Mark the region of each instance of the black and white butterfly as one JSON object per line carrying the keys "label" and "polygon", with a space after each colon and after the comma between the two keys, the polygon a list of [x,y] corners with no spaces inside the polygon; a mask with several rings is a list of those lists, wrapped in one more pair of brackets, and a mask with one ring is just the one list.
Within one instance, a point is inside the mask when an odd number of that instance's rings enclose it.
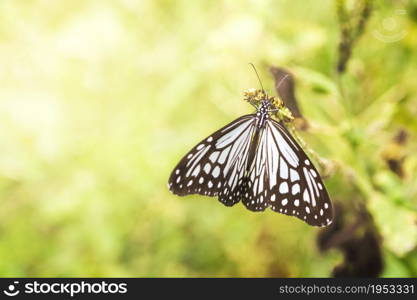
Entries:
{"label": "black and white butterfly", "polygon": [[333,216],[332,206],[327,192],[321,178],[310,160],[285,127],[283,122],[273,120],[270,116],[280,108],[275,105],[274,99],[264,95],[256,105],[256,113],[242,116],[206,138],[193,148],[178,164],[170,175],[168,186],[174,194],[182,196],[190,194],[198,194],[210,196],[218,196],[220,202],[227,206],[232,206],[241,200],[248,210],[255,211],[263,211],[268,207],[277,212],[296,217],[313,226],[326,226],[331,224]]}

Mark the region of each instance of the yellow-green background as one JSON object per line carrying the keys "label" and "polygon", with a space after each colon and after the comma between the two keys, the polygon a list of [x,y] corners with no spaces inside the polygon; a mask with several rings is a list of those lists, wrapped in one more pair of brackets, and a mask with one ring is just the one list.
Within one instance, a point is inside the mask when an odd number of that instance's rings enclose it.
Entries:
{"label": "yellow-green background", "polygon": [[[416,178],[417,162],[415,137],[417,128],[417,9],[414,1],[382,1],[376,6],[365,33],[357,44],[345,75],[337,83],[335,71],[339,33],[334,1],[259,1],[189,1],[79,0],[63,1],[41,0],[1,0],[0,5],[0,276],[329,276],[333,267],[343,259],[338,251],[320,254],[316,246],[317,229],[293,218],[271,212],[251,213],[240,204],[228,209],[215,199],[201,196],[176,197],[168,192],[166,185],[170,172],[182,155],[203,138],[221,126],[253,109],[241,100],[243,89],[259,86],[248,61],[257,66],[266,88],[273,93],[273,81],[266,68],[272,64],[285,67],[293,72],[297,81],[297,94],[302,110],[313,128],[302,136],[320,156],[334,162],[337,168],[326,184],[333,200],[349,204],[355,199],[352,187],[358,185],[383,239],[385,266],[382,276],[415,276],[417,272]],[[404,166],[407,176],[401,180],[389,170],[379,154],[399,128],[405,128],[411,137],[404,151],[408,154]],[[397,41],[388,40],[395,34],[402,34]]]}

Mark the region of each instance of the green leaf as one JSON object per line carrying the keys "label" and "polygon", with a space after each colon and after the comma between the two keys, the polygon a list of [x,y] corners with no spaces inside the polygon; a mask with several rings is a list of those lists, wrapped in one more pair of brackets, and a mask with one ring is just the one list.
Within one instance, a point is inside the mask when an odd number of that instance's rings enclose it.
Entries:
{"label": "green leaf", "polygon": [[413,211],[398,205],[384,195],[378,192],[374,192],[369,199],[369,208],[380,231],[383,237],[383,243],[387,248],[398,256],[402,256],[413,250],[417,244],[417,214]]}

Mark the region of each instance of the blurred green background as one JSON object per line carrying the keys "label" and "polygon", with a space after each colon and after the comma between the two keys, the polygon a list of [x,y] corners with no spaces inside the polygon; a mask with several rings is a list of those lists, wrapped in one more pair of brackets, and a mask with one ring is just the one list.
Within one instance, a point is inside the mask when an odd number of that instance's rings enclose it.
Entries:
{"label": "blurred green background", "polygon": [[[417,9],[415,1],[381,1],[375,4],[364,33],[356,43],[344,74],[336,73],[340,29],[335,1],[286,1],[258,0],[232,1],[138,0],[102,1],[2,0],[0,7],[0,276],[243,276],[268,277],[329,276],[335,266],[344,260],[337,248],[320,253],[316,241],[320,229],[311,227],[297,219],[272,212],[252,213],[240,204],[228,209],[215,199],[201,196],[176,197],[166,187],[169,174],[182,155],[204,137],[243,114],[252,112],[252,108],[242,101],[242,90],[259,85],[248,61],[256,65],[266,88],[274,95],[274,82],[268,71],[270,65],[285,67],[295,75],[298,102],[311,128],[302,134],[309,147],[334,167],[325,181],[331,198],[354,212],[355,203],[363,203],[372,217],[374,226],[380,237],[384,266],[380,276],[417,276],[417,144],[415,140],[417,125]],[[393,172],[385,160],[387,156],[396,158],[404,174]],[[408,136],[407,143],[396,143],[393,139],[400,129]],[[359,1],[347,1],[347,7]]]}

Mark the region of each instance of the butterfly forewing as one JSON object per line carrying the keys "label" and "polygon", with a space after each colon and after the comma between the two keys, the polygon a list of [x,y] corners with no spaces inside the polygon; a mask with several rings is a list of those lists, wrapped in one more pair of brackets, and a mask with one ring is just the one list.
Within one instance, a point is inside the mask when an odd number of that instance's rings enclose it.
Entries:
{"label": "butterfly forewing", "polygon": [[169,187],[172,192],[178,195],[197,194],[212,196],[219,196],[219,200],[225,205],[230,206],[240,201],[241,194],[238,187],[239,187],[244,176],[248,158],[249,148],[255,127],[256,118],[255,115],[245,115],[222,128],[202,141],[184,156],[184,157],[175,168],[169,179]]}

